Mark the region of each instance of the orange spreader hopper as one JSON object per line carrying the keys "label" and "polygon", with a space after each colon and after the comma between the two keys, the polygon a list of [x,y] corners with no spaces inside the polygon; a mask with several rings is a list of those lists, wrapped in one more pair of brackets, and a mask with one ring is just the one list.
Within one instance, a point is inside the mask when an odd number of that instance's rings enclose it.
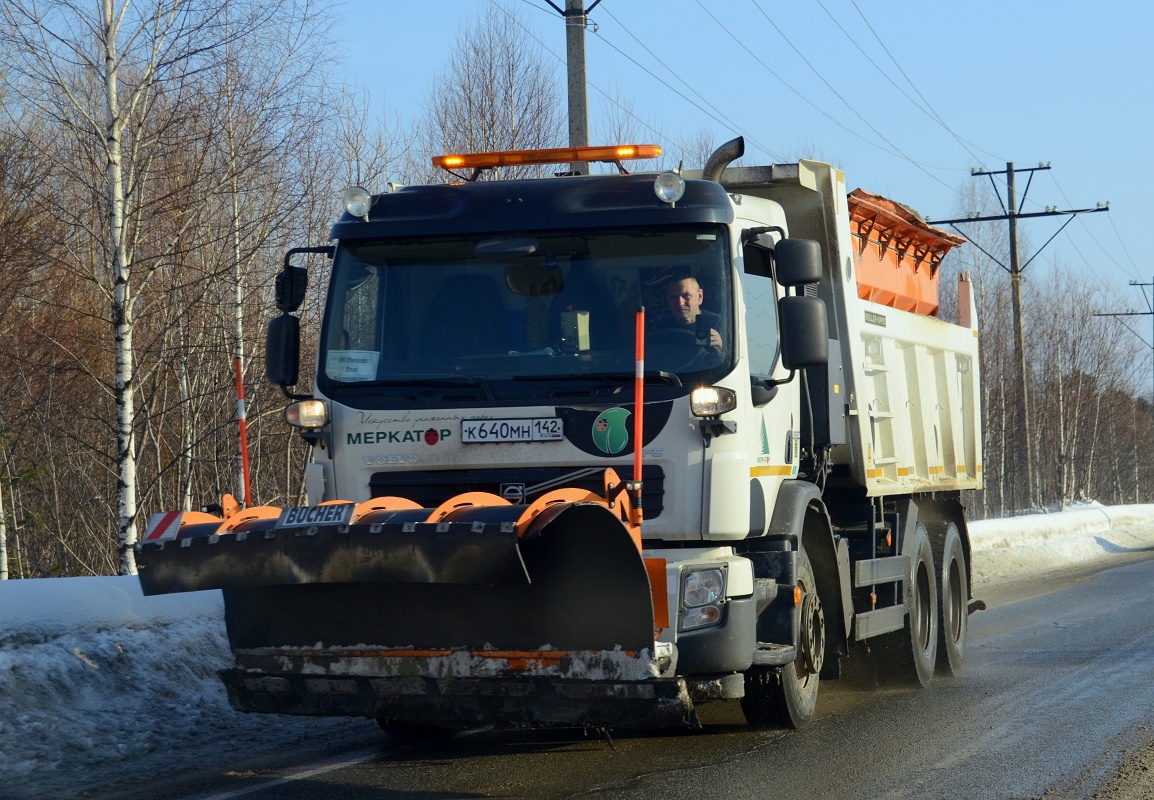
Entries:
{"label": "orange spreader hopper", "polygon": [[884,305],[928,316],[936,316],[939,307],[938,292],[939,279],[938,270],[941,260],[952,247],[965,243],[965,239],[929,225],[910,209],[892,200],[856,188],[848,198],[859,297]]}

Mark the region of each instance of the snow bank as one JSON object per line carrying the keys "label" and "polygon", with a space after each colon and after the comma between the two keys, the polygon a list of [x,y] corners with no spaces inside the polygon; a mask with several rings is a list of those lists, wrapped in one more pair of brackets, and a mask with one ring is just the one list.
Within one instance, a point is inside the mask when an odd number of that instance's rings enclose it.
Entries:
{"label": "snow bank", "polygon": [[975,587],[993,583],[1027,580],[1049,571],[1065,570],[1106,561],[1112,557],[1154,549],[1154,505],[1101,506],[1094,504],[1082,508],[1051,514],[1038,514],[969,523],[973,552],[973,579]]}
{"label": "snow bank", "polygon": [[210,729],[220,714],[215,670],[226,666],[228,651],[222,623],[222,605],[219,591],[155,599],[142,597],[136,578],[80,578],[10,581],[0,584],[0,763],[4,763],[8,790],[33,776],[42,791],[54,785],[50,778],[83,772],[111,760],[179,747],[200,726]]}
{"label": "snow bank", "polygon": [[273,748],[279,742],[290,743],[310,735],[327,736],[342,726],[365,725],[363,720],[304,720],[240,714],[231,709],[216,672],[232,664],[224,627],[220,591],[143,598],[135,577],[114,577],[0,581],[0,762],[4,773],[0,794],[4,798],[70,797],[107,786],[111,772],[119,782],[145,782],[218,753],[223,744]]}
{"label": "snow bank", "polygon": [[82,578],[9,581],[0,584],[0,645],[44,642],[69,633],[103,631],[115,628],[152,628],[195,618],[220,620],[223,612],[221,593],[217,591],[143,597],[138,579],[131,577],[88,577]]}

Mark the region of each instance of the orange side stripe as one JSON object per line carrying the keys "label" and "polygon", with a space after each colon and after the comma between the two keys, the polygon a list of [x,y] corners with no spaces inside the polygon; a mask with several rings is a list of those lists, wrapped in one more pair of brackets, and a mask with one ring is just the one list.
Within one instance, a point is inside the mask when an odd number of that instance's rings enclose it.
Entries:
{"label": "orange side stripe", "polygon": [[779,476],[781,475],[788,476],[792,475],[793,469],[792,465],[771,465],[767,466],[750,467],[750,477],[760,477]]}

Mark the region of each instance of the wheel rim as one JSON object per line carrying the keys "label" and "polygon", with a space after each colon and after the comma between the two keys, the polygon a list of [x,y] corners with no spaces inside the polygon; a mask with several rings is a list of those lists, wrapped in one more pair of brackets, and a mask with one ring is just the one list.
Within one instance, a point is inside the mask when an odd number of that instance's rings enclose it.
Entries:
{"label": "wheel rim", "polygon": [[824,612],[820,599],[816,593],[807,590],[804,597],[801,617],[804,628],[801,633],[802,657],[797,663],[797,670],[799,679],[805,678],[809,675],[819,673],[824,663]]}
{"label": "wheel rim", "polygon": [[916,582],[915,611],[916,616],[913,621],[916,625],[915,640],[919,648],[924,652],[928,650],[932,644],[931,640],[932,626],[931,621],[930,578],[924,562],[919,562]]}
{"label": "wheel rim", "polygon": [[952,641],[956,642],[960,640],[962,635],[963,613],[963,602],[961,584],[962,579],[960,566],[957,559],[951,558],[949,566],[949,595],[946,599],[950,611],[949,618],[949,634]]}

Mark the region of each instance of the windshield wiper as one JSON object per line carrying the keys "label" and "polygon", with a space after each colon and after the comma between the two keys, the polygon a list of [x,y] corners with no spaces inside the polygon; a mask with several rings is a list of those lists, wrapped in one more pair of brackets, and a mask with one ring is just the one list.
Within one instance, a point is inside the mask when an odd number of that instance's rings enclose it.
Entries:
{"label": "windshield wiper", "polygon": [[[522,381],[584,381],[617,384],[634,380],[635,372],[623,372],[603,373],[591,372],[593,373],[583,373],[552,375],[530,375],[514,376],[513,380]],[[684,385],[676,374],[665,371],[645,371],[644,376],[646,383],[653,382],[680,387]]]}

